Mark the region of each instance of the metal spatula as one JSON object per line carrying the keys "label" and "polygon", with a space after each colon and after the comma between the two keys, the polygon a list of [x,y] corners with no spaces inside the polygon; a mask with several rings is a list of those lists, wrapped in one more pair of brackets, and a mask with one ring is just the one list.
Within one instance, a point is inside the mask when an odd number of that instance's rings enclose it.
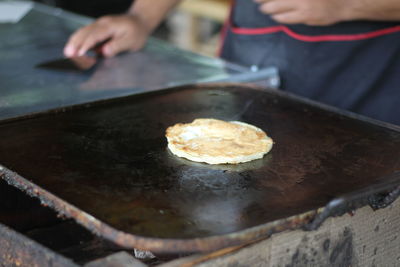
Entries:
{"label": "metal spatula", "polygon": [[48,69],[60,71],[69,71],[78,72],[87,71],[93,68],[97,62],[98,58],[90,56],[83,55],[83,56],[72,57],[68,58],[62,58],[49,61],[41,63],[35,66],[35,67]]}
{"label": "metal spatula", "polygon": [[82,72],[87,71],[93,68],[99,61],[102,57],[102,53],[101,50],[104,44],[111,40],[111,38],[107,38],[106,40],[99,42],[90,49],[86,54],[81,56],[71,57],[66,58],[66,57],[44,62],[37,65],[35,67],[60,71],[77,72]]}

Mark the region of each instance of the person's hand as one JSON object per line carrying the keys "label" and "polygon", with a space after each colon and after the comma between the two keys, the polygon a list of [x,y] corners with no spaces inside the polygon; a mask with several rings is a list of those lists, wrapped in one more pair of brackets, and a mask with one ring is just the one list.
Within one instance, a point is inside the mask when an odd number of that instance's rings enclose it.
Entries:
{"label": "person's hand", "polygon": [[315,26],[319,26],[330,25],[347,19],[347,11],[349,8],[349,4],[353,1],[345,0],[254,0],[255,2],[260,4],[260,11],[271,16],[275,21],[286,24],[303,24]]}
{"label": "person's hand", "polygon": [[93,23],[77,30],[70,38],[64,48],[64,55],[68,57],[79,56],[84,55],[89,50],[93,48],[100,43],[106,41],[102,46],[98,48],[99,52],[104,56],[111,57],[120,52],[131,50],[132,51],[138,50],[144,46],[150,33],[150,31],[142,21],[137,16],[131,15],[120,15],[116,16],[105,16],[100,18]]}

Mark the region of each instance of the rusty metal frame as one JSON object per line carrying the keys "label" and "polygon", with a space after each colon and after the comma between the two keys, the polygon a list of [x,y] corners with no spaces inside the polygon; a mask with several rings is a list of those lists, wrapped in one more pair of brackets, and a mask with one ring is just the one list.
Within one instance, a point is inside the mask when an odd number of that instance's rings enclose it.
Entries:
{"label": "rusty metal frame", "polygon": [[94,233],[107,239],[123,247],[130,249],[136,248],[143,250],[147,250],[158,253],[178,253],[208,252],[226,247],[240,245],[269,237],[274,233],[290,230],[299,229],[309,222],[317,215],[318,211],[312,211],[281,220],[276,221],[237,232],[224,235],[192,239],[173,239],[151,238],[133,235],[118,230],[106,224],[87,213],[61,199],[17,174],[0,165],[0,177],[5,180],[9,184],[16,187],[25,192],[30,196],[39,198],[42,205],[50,207],[54,209],[61,215],[73,219]]}
{"label": "rusty metal frame", "polygon": [[389,182],[382,184],[374,185],[353,194],[346,195],[335,199],[331,201],[324,207],[287,218],[270,222],[265,224],[240,231],[224,235],[203,238],[187,239],[173,239],[151,238],[134,235],[123,232],[116,229],[61,199],[17,174],[0,165],[0,177],[5,180],[9,184],[25,192],[30,196],[39,198],[42,205],[50,207],[54,209],[61,215],[73,219],[94,233],[107,239],[123,247],[130,249],[135,248],[160,253],[181,253],[206,252],[232,246],[237,246],[267,238],[273,234],[285,231],[298,229],[311,230],[317,229],[326,219],[332,216],[339,216],[347,212],[350,212],[367,205],[378,208],[384,208],[395,200],[400,194],[400,173],[395,174],[389,178]]}
{"label": "rusty metal frame", "polygon": [[2,266],[56,266],[74,267],[78,266],[70,260],[60,255],[24,236],[1,224],[0,225],[0,262]]}

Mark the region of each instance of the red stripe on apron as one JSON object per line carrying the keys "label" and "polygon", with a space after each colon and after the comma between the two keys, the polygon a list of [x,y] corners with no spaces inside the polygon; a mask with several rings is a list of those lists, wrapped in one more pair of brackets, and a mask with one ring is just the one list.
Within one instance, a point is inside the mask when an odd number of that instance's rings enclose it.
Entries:
{"label": "red stripe on apron", "polygon": [[246,28],[234,27],[230,22],[230,28],[233,33],[241,35],[254,35],[269,34],[279,32],[283,32],[289,36],[295,39],[306,42],[313,42],[336,41],[351,41],[362,40],[376,37],[393,33],[400,31],[400,25],[395,26],[374,31],[370,32],[354,34],[323,35],[318,35],[314,36],[299,34],[291,30],[291,29],[284,25],[273,26],[260,28]]}

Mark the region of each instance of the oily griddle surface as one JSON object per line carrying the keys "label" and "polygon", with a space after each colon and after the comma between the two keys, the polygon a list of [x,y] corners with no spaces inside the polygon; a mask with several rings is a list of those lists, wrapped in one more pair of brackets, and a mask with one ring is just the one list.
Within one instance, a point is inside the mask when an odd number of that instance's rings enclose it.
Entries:
{"label": "oily griddle surface", "polygon": [[[190,86],[69,108],[64,112],[50,112],[26,119],[0,123],[0,164],[15,172],[69,203],[117,229],[131,234],[148,237],[188,239],[230,233],[321,207],[335,197],[367,186],[400,169],[400,135],[397,131],[347,117],[274,92],[234,85],[230,86]],[[190,122],[196,118],[216,118],[226,120],[237,120],[252,124],[266,131],[275,143],[270,153],[260,160],[237,165],[207,165],[178,158],[169,152],[164,134],[167,127],[179,122]]]}

